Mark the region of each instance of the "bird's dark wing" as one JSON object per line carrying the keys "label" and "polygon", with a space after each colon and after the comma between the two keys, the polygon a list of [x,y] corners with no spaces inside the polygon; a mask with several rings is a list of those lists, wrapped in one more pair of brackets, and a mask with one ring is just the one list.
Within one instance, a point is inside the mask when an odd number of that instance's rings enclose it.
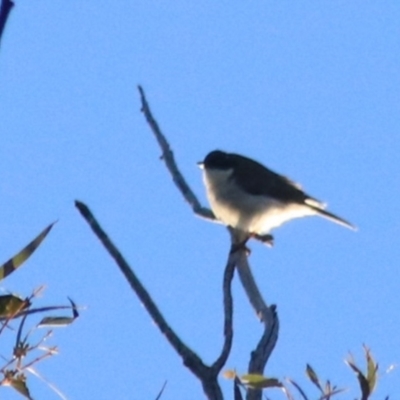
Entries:
{"label": "bird's dark wing", "polygon": [[[246,191],[254,195],[261,195],[268,196],[286,202],[294,202],[302,204],[307,203],[313,203],[313,205],[319,208],[324,208],[323,204],[317,200],[312,198],[302,191],[299,185],[285,177],[276,173],[257,162],[248,158],[235,154],[235,157],[241,157],[245,162],[241,163],[241,168],[235,168],[232,177],[236,182],[240,186]],[[242,166],[247,165],[254,173],[249,174]]]}

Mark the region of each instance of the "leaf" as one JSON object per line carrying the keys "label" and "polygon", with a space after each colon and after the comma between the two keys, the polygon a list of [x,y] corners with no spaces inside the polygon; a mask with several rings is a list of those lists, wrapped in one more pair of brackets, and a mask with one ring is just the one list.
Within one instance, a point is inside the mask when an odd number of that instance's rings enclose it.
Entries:
{"label": "leaf", "polygon": [[362,400],[367,400],[370,394],[370,390],[368,380],[358,367],[357,367],[352,359],[349,359],[345,361],[355,373],[359,382],[360,387],[362,395]]}
{"label": "leaf", "polygon": [[286,380],[290,383],[297,389],[304,400],[308,400],[308,398],[303,390],[300,386],[299,384],[298,384],[294,381],[289,378],[286,378]]}
{"label": "leaf", "polygon": [[329,394],[332,392],[331,384],[329,380],[327,380],[325,384],[324,393]]}
{"label": "leaf", "polygon": [[14,295],[9,294],[0,296],[0,318],[12,318],[12,317],[30,306],[30,301],[24,300],[19,297]]}
{"label": "leaf", "polygon": [[53,223],[48,226],[32,241],[26,246],[17,254],[5,263],[0,266],[0,281],[6,277],[16,270],[20,265],[28,259],[39,246],[51,229],[55,223]]}
{"label": "leaf", "polygon": [[313,369],[309,364],[307,364],[306,369],[306,374],[309,379],[314,383],[314,385],[318,387],[321,392],[324,392],[320,383],[320,381],[317,375]]}
{"label": "leaf", "polygon": [[10,380],[10,386],[12,387],[26,398],[30,400],[33,400],[31,396],[30,395],[29,390],[26,384],[26,379],[24,375],[20,375]]}
{"label": "leaf", "polygon": [[376,386],[377,382],[377,377],[378,365],[373,358],[369,349],[365,346],[364,345],[365,354],[367,362],[367,379],[369,386],[369,390],[371,394],[374,390]]}
{"label": "leaf", "polygon": [[282,388],[283,386],[278,379],[274,378],[267,378],[260,374],[246,374],[240,377],[240,381],[245,385],[254,389],[261,389],[273,387]]}
{"label": "leaf", "polygon": [[38,325],[39,328],[46,327],[61,327],[66,326],[70,324],[74,321],[74,318],[68,317],[63,317],[59,316],[61,317],[46,317],[42,319]]}
{"label": "leaf", "polygon": [[43,318],[38,325],[38,328],[45,327],[63,327],[68,325],[72,323],[79,315],[78,310],[77,312],[76,304],[69,298],[71,305],[73,313],[72,317],[61,316],[47,317]]}

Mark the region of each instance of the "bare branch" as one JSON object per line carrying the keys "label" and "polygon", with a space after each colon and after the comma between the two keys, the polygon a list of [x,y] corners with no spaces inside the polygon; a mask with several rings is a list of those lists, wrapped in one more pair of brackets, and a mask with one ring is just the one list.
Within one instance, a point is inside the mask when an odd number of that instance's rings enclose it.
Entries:
{"label": "bare branch", "polygon": [[173,153],[168,142],[162,133],[157,123],[152,114],[148,104],[143,90],[141,86],[137,86],[140,93],[142,106],[141,110],[143,113],[162,151],[162,157],[172,177],[175,184],[176,185],[186,201],[190,204],[195,214],[201,217],[212,221],[217,222],[215,217],[211,210],[202,206],[182,175],[177,167]]}
{"label": "bare branch", "polygon": [[[247,296],[256,314],[264,326],[264,331],[255,349],[251,352],[251,356],[248,369],[249,373],[263,374],[265,366],[277,342],[279,329],[279,322],[275,305],[267,306],[261,294],[255,281],[248,262],[248,254],[240,248],[234,252],[238,254],[236,265],[239,277],[244,288]],[[243,242],[243,233],[230,229],[232,248]],[[260,400],[262,397],[262,391],[258,389],[248,389],[246,397],[247,400]]]}
{"label": "bare branch", "polygon": [[1,41],[5,26],[9,17],[11,10],[14,6],[14,3],[10,0],[3,0],[1,1],[0,10],[0,43],[2,42]]}
{"label": "bare branch", "polygon": [[[275,306],[273,304],[268,308],[270,316],[268,319],[271,321],[272,325],[264,322],[264,331],[262,336],[257,345],[256,349],[252,351],[248,369],[250,373],[255,373],[262,374],[265,368],[267,362],[277,342],[279,329],[279,321],[275,310]],[[246,400],[262,400],[262,391],[258,389],[249,389],[246,396]]]}
{"label": "bare branch", "polygon": [[224,311],[224,334],[225,338],[222,350],[220,355],[211,367],[213,369],[215,376],[217,376],[226,362],[231,350],[233,337],[233,302],[231,290],[231,284],[233,277],[236,264],[236,258],[238,254],[234,253],[229,255],[227,263],[224,274],[223,285]]}
{"label": "bare branch", "polygon": [[[234,266],[238,269],[239,277],[250,302],[254,309],[257,315],[264,324],[264,332],[255,350],[251,353],[251,357],[249,365],[249,372],[262,374],[266,364],[274,348],[278,338],[279,324],[275,305],[267,306],[258,289],[248,263],[248,257],[246,251],[240,246],[234,247],[240,243],[243,243],[243,233],[229,229],[231,235],[232,249],[225,271],[224,281],[225,282],[229,273],[228,268],[231,264],[232,272],[232,277]],[[162,151],[162,156],[168,169],[171,174],[176,185],[186,200],[191,206],[195,214],[202,216],[215,222],[215,217],[210,210],[202,207],[184,179],[182,175],[178,169],[168,142],[162,133],[149,108],[143,89],[139,86],[138,88],[140,93],[142,105],[142,110],[150,127],[158,142]],[[225,322],[224,332],[225,336],[225,340],[222,353],[214,363],[212,367],[216,370],[222,368],[230,351],[233,334],[230,334],[227,328],[232,329],[232,321],[228,320],[229,313],[233,310],[229,310],[230,294],[230,284],[229,287],[229,297],[224,283],[224,300]],[[247,399],[256,400],[261,399],[262,394],[260,390],[249,390],[247,393]]]}
{"label": "bare branch", "polygon": [[170,343],[184,360],[185,364],[196,365],[198,364],[200,369],[205,368],[205,366],[197,355],[183,343],[167,322],[152,299],[150,295],[141,283],[131,268],[118,250],[100,226],[88,207],[83,202],[75,201],[75,205],[88,223],[105,248],[113,258],[129,283],[143,304],[155,323],[166,337]]}
{"label": "bare branch", "polygon": [[108,252],[113,258],[136,294],[139,298],[155,323],[175,350],[181,357],[185,366],[189,368],[193,374],[199,378],[202,384],[204,392],[210,400],[223,400],[222,393],[217,381],[217,377],[213,369],[205,365],[197,354],[194,353],[178,336],[165,319],[149,294],[126,261],[101,227],[87,206],[83,202],[75,201],[75,205]]}

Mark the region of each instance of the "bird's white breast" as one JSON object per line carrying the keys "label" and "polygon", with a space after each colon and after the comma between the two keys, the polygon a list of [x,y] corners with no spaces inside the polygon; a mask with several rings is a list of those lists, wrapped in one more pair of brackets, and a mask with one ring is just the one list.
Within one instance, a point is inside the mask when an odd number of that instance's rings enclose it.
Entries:
{"label": "bird's white breast", "polygon": [[225,224],[242,231],[260,234],[265,234],[270,232],[274,228],[292,219],[315,214],[315,211],[305,205],[293,203],[287,203],[262,195],[252,195],[245,192],[238,186],[233,179],[229,179],[232,173],[232,170],[205,169],[203,176],[210,205],[216,217]]}

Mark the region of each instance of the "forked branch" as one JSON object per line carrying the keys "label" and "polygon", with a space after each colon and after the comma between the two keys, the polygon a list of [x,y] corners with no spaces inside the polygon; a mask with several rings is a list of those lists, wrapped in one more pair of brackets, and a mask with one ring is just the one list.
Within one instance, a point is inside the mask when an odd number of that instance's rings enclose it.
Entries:
{"label": "forked branch", "polygon": [[231,284],[234,272],[235,265],[234,256],[230,256],[227,263],[224,274],[223,288],[224,298],[224,335],[225,337],[223,347],[219,356],[212,366],[205,365],[199,356],[184,343],[168,323],[153,300],[132,269],[119,251],[101,227],[87,206],[83,203],[79,201],[75,201],[75,205],[108,252],[113,258],[136,294],[139,298],[156,325],[165,336],[171,345],[183,360],[184,365],[190,369],[192,373],[198,377],[209,400],[222,400],[223,396],[219,385],[217,379],[221,369],[225,363],[231,348],[233,333],[232,324],[233,308],[231,290]]}
{"label": "forked branch", "polygon": [[[239,250],[233,253],[235,257],[229,257],[228,264],[230,259],[234,263],[238,271],[240,279],[251,304],[257,315],[264,325],[264,331],[254,351],[252,351],[249,366],[249,372],[262,374],[266,364],[274,348],[277,341],[279,329],[279,322],[275,305],[267,306],[256,284],[248,263],[248,257],[245,251]],[[215,221],[215,217],[211,211],[201,206],[198,200],[183,177],[178,168],[169,144],[165,137],[162,133],[155,119],[152,114],[142,87],[138,85],[142,106],[142,111],[162,151],[162,157],[176,185],[185,199],[192,207],[194,213],[211,220]],[[262,393],[258,390],[249,390],[247,397],[248,400],[257,400],[261,399]],[[230,228],[232,247],[243,239],[238,238],[235,231]],[[214,365],[222,366],[227,357],[222,357],[221,360],[217,360]]]}

